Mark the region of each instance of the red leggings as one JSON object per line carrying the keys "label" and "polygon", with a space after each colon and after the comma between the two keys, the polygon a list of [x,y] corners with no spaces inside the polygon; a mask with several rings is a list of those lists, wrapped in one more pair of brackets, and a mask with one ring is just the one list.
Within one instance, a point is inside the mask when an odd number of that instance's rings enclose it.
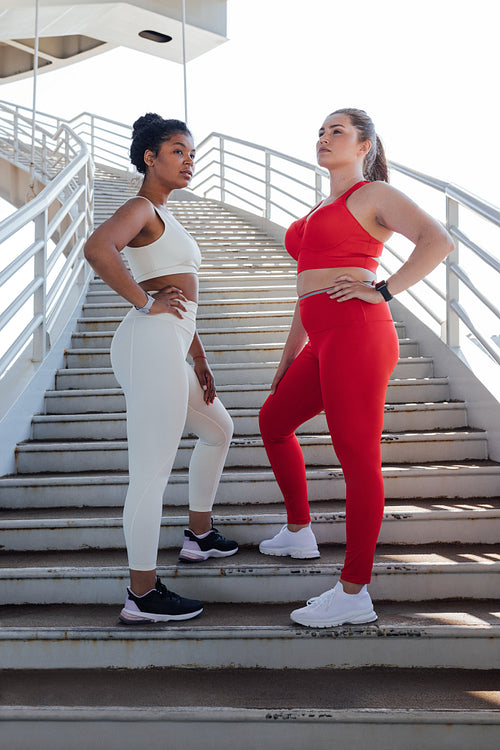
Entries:
{"label": "red leggings", "polygon": [[304,459],[295,431],[297,427],[324,409],[334,449],[342,467],[346,484],[346,553],[342,575],[343,580],[359,584],[370,583],[376,543],[382,522],[384,502],[380,441],[382,432],[387,384],[398,358],[398,339],[387,303],[371,304],[355,299],[340,303],[323,293],[300,300],[301,319],[309,337],[309,342],[288,369],[273,395],[269,395],[260,412],[260,429],[271,466],[284,497],[289,524],[307,524],[310,520]]}

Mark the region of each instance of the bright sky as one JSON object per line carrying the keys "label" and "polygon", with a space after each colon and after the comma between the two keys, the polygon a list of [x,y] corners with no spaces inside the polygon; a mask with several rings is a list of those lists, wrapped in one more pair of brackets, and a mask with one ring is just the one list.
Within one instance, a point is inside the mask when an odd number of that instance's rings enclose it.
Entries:
{"label": "bright sky", "polygon": [[[391,159],[460,185],[497,205],[500,199],[497,183],[500,167],[497,133],[500,117],[498,89],[500,0],[353,0],[228,0],[228,42],[188,64],[189,124],[197,142],[215,130],[277,149],[307,161],[314,161],[317,130],[326,114],[339,107],[354,106],[369,111]],[[85,110],[128,123],[147,111],[157,111],[165,117],[184,117],[182,66],[122,48],[39,77],[38,109],[68,118]],[[27,80],[0,86],[0,98],[31,107],[32,83]]]}

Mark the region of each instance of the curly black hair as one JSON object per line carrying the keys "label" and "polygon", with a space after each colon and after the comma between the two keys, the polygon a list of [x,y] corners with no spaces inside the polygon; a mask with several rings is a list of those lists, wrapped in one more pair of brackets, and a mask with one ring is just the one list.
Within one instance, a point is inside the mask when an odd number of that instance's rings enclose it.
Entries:
{"label": "curly black hair", "polygon": [[147,166],[144,160],[144,154],[146,150],[150,150],[157,156],[162,143],[169,140],[175,133],[185,133],[191,136],[192,135],[187,126],[184,122],[176,119],[165,119],[155,113],[148,113],[136,120],[133,125],[132,141],[130,149],[130,158],[131,162],[141,174],[146,174]]}

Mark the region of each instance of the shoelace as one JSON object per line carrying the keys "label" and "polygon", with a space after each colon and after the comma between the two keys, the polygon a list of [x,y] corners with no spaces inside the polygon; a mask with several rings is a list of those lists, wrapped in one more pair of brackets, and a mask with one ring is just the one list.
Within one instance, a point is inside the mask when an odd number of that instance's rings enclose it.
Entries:
{"label": "shoelace", "polygon": [[225,539],[218,529],[212,526],[212,530],[211,528],[212,533],[214,533],[216,539],[219,540],[223,540]]}
{"label": "shoelace", "polygon": [[307,600],[307,606],[314,604],[329,604],[334,597],[335,593],[335,589],[333,588],[324,592],[320,596],[313,597]]}
{"label": "shoelace", "polygon": [[166,586],[162,582],[158,576],[156,580],[156,585],[155,587],[158,592],[162,598],[168,598],[171,600],[176,600],[180,598],[177,594],[168,590]]}

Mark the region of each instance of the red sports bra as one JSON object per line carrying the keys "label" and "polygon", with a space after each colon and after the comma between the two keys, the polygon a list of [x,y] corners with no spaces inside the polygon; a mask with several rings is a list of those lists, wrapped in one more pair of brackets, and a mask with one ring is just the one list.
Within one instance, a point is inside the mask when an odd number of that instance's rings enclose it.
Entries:
{"label": "red sports bra", "polygon": [[361,267],[371,271],[376,271],[378,266],[377,258],[381,255],[384,244],[370,235],[353,216],[346,205],[346,199],[356,190],[369,182],[363,181],[356,184],[333,202],[319,208],[315,207],[309,214],[291,224],[285,235],[285,246],[290,255],[298,261],[297,272],[313,269],[343,267]]}

